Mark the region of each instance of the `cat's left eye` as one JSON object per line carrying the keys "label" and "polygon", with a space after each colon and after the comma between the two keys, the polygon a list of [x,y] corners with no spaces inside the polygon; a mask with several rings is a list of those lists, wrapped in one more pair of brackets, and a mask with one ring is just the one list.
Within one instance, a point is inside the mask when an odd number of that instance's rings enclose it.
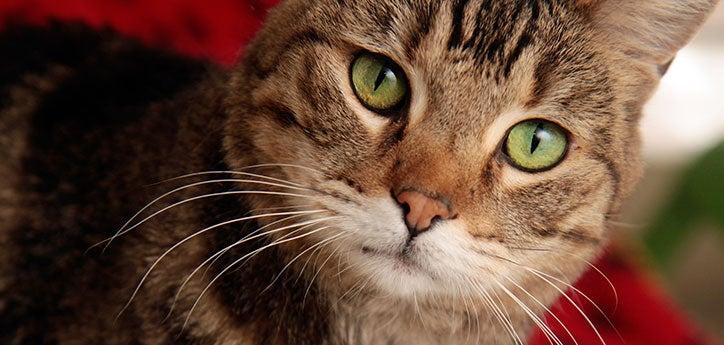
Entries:
{"label": "cat's left eye", "polygon": [[563,160],[568,149],[568,136],[566,131],[561,127],[554,123],[543,120],[528,120],[515,125],[509,132],[504,145],[504,151],[513,165],[517,168],[529,172],[540,172],[553,168]]}
{"label": "cat's left eye", "polygon": [[386,112],[399,109],[407,99],[408,93],[408,85],[406,77],[399,66],[386,57],[370,53],[362,53],[356,57],[351,66],[351,81],[355,94],[366,107],[377,112]]}

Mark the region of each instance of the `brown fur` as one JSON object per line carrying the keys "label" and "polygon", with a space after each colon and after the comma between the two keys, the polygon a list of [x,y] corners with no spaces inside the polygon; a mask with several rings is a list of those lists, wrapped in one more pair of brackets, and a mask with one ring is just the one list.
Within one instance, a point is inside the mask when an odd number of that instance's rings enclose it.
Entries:
{"label": "brown fur", "polygon": [[[530,1],[452,0],[448,1],[288,0],[276,9],[240,64],[229,73],[100,34],[65,27],[62,38],[35,32],[6,34],[0,42],[26,42],[15,58],[3,62],[0,156],[6,164],[0,167],[0,245],[0,314],[2,343],[119,344],[444,344],[509,343],[526,339],[534,321],[587,266],[606,242],[607,226],[641,175],[638,123],[643,105],[657,84],[660,70],[689,39],[716,1],[575,1],[534,0]],[[348,76],[351,59],[362,50],[383,54],[399,64],[410,80],[411,100],[397,116],[385,117],[363,108],[352,92]],[[552,170],[534,174],[514,169],[500,149],[508,129],[520,120],[543,117],[566,128],[572,140],[566,159]],[[392,195],[409,189],[446,200],[456,216],[410,239]],[[85,249],[113,234],[121,223],[152,198],[186,184],[215,179],[241,179],[257,181],[224,181],[183,189],[158,202],[139,218],[198,195],[223,191],[253,192],[206,198],[176,206],[114,240],[103,255],[96,247],[84,256]],[[294,206],[301,210],[323,210],[282,221],[282,215],[228,224],[185,240],[199,230],[251,214],[262,216],[271,208]],[[185,277],[207,258],[264,226],[273,232],[232,248],[191,280],[172,302]],[[122,309],[149,266],[178,242],[184,243],[157,264],[126,309]],[[192,176],[143,187],[171,177],[211,170],[225,173]],[[39,48],[47,62],[20,58]],[[293,223],[335,217],[298,230]],[[52,45],[60,38],[71,42],[65,48]],[[199,303],[194,303],[207,286],[211,286]],[[124,88],[105,90],[116,82]],[[228,170],[258,174],[241,176]]]}

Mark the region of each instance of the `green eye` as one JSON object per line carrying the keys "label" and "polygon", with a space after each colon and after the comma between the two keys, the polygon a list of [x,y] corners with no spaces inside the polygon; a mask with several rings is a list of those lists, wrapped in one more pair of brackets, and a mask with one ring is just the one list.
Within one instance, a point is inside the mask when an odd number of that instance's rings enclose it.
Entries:
{"label": "green eye", "polygon": [[356,95],[365,106],[375,111],[386,111],[393,110],[401,106],[407,96],[408,90],[406,77],[399,67],[387,58],[369,53],[365,53],[357,57],[354,61],[351,68],[351,77],[352,85]]}
{"label": "green eye", "polygon": [[550,122],[542,120],[532,120],[522,122],[516,125],[510,130],[505,145],[505,151],[512,162],[516,167],[524,171],[535,172],[543,171],[555,167],[564,157],[568,147],[568,138],[566,132],[559,126]]}

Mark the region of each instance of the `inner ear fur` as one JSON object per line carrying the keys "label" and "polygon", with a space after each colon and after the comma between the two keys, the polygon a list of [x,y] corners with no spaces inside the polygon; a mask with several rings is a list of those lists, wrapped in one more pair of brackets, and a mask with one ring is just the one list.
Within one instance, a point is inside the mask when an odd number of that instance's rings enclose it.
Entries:
{"label": "inner ear fur", "polygon": [[712,12],[719,0],[575,0],[576,6],[590,18],[602,40],[632,57],[657,66],[665,66],[671,62],[677,51],[681,49],[694,35]]}

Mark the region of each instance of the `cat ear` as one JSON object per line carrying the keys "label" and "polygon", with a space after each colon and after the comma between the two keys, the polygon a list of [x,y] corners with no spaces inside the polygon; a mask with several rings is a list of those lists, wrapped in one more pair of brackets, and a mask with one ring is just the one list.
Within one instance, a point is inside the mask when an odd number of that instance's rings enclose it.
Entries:
{"label": "cat ear", "polygon": [[719,0],[575,0],[578,7],[587,14],[602,35],[602,38],[633,57],[655,65],[661,69],[665,69],[675,56],[676,52],[688,42],[704,22]]}

